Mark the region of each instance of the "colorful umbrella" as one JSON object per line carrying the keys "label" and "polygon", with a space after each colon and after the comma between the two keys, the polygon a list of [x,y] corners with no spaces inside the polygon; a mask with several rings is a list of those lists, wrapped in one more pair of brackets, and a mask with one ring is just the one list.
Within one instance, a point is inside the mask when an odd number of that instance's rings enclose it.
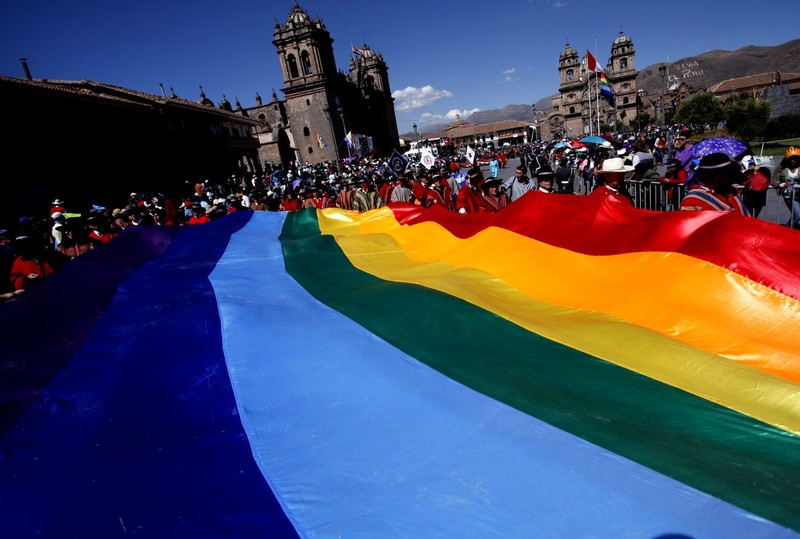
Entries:
{"label": "colorful umbrella", "polygon": [[701,158],[712,153],[723,153],[735,160],[744,153],[751,151],[748,144],[732,137],[714,137],[701,140],[692,147],[692,155],[697,158]]}
{"label": "colorful umbrella", "polygon": [[607,140],[603,137],[591,135],[583,138],[579,141],[585,144],[601,144]]}
{"label": "colorful umbrella", "polygon": [[570,140],[569,146],[576,149],[584,148],[588,147],[583,143],[578,140],[579,139],[575,139],[571,141]]}

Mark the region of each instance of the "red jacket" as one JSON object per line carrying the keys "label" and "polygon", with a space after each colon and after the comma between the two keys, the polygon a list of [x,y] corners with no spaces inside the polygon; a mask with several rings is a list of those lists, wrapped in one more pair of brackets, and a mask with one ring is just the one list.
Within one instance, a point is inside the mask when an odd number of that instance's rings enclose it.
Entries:
{"label": "red jacket", "polygon": [[468,184],[467,184],[458,193],[456,204],[457,211],[461,212],[462,208],[467,213],[476,213],[481,211],[481,206],[485,204],[480,188],[476,188]]}
{"label": "red jacket", "polygon": [[10,273],[10,282],[14,290],[21,290],[27,288],[29,281],[25,280],[29,275],[34,274],[41,278],[48,276],[54,272],[54,268],[47,261],[39,261],[35,259],[26,259],[20,256],[14,260]]}

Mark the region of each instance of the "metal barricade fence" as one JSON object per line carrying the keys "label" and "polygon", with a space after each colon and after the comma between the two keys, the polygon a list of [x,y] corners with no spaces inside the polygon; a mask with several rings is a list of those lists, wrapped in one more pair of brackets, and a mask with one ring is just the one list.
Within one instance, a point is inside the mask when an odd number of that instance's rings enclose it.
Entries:
{"label": "metal barricade fence", "polygon": [[[651,182],[636,180],[630,180],[626,183],[636,208],[659,211],[674,211],[680,209],[680,204],[686,193],[686,186],[682,184],[676,185],[657,182]],[[800,219],[800,185],[795,184],[792,190],[792,198],[786,198],[777,190],[769,185],[765,204],[757,218],[763,220],[777,224],[785,225],[791,220],[791,207],[797,207],[795,213]],[[581,195],[589,195],[594,187],[594,180],[586,177],[582,174],[576,171],[573,174],[573,181],[574,193]]]}
{"label": "metal barricade fence", "polygon": [[783,198],[789,214],[789,219],[788,226],[798,229],[800,229],[800,183],[795,183],[790,186],[785,188],[782,198]]}
{"label": "metal barricade fence", "polygon": [[685,185],[678,185],[656,182],[636,180],[632,180],[627,182],[629,192],[633,199],[635,208],[660,211],[672,211],[678,209],[686,191]]}

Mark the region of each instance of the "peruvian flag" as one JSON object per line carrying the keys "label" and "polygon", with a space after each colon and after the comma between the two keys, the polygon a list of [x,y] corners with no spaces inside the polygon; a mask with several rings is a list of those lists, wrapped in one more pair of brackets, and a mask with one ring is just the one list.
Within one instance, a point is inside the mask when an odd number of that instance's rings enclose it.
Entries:
{"label": "peruvian flag", "polygon": [[587,51],[587,67],[589,71],[597,71],[597,63],[595,58],[588,49]]}

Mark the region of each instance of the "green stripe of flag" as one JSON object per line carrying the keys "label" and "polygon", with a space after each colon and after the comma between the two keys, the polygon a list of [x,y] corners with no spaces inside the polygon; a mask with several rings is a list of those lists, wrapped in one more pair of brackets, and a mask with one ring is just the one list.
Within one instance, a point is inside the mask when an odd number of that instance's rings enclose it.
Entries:
{"label": "green stripe of flag", "polygon": [[321,236],[314,211],[293,212],[287,219],[281,237],[287,272],[315,297],[422,362],[462,384],[618,454],[780,524],[800,532],[800,438],[700,398],[541,337],[462,300],[421,286],[384,281],[354,268],[331,236]]}

